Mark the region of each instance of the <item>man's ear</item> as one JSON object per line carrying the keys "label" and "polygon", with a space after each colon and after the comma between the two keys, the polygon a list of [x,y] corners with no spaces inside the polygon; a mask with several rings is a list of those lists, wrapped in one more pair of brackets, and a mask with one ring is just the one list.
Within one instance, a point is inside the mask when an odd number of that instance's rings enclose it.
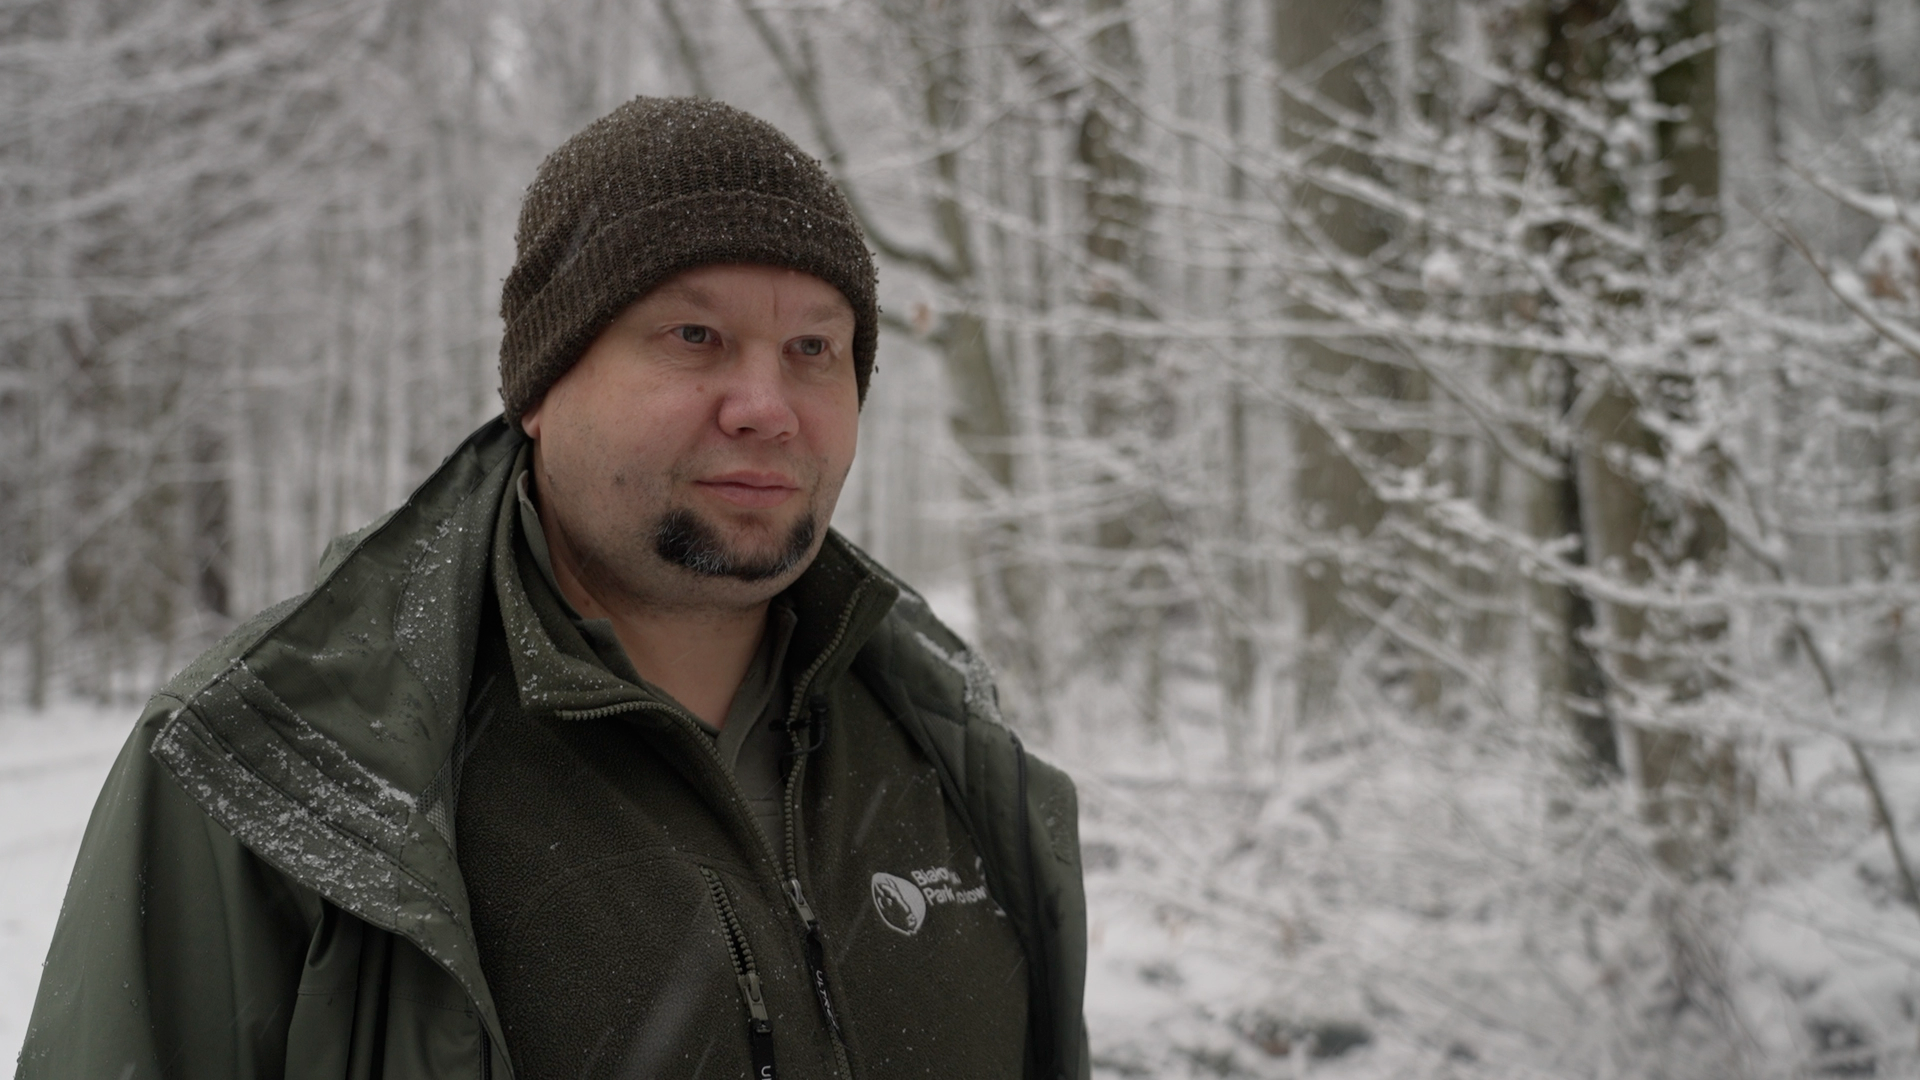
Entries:
{"label": "man's ear", "polygon": [[545,400],[544,395],[542,400],[530,409],[523,411],[519,419],[519,426],[528,437],[537,441],[540,436],[540,430],[543,408]]}

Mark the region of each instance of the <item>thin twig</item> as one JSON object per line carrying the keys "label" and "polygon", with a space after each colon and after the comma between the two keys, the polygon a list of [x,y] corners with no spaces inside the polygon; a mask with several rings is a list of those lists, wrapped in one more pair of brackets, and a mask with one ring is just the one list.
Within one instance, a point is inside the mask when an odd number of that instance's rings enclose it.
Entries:
{"label": "thin twig", "polygon": [[869,212],[859,190],[845,171],[847,157],[819,93],[816,73],[804,57],[795,57],[767,16],[766,11],[753,0],[739,0],[741,10],[801,106],[826,157],[826,164],[840,182],[840,187],[867,237],[884,256],[916,267],[943,282],[953,283],[963,275],[951,260],[938,253],[899,241]]}
{"label": "thin twig", "polygon": [[1915,877],[1905,853],[1894,818],[1870,760],[1859,743],[1850,738],[1845,741],[1853,755],[1859,772],[1867,788],[1879,821],[1886,833],[1896,870],[1899,875],[1905,899],[1916,911],[1920,911],[1920,886],[1916,886]]}
{"label": "thin twig", "polygon": [[[1906,902],[1920,914],[1920,890],[1905,852],[1894,816],[1870,759],[1859,741],[1851,736],[1844,736],[1843,740],[1852,754],[1863,783],[1867,789],[1877,817],[1886,834],[1893,862],[1901,881]],[[1829,710],[1837,714],[1839,710],[1836,680],[1822,650],[1794,604],[1789,609],[1793,633],[1813,665],[1826,694]],[[1777,578],[1783,575],[1783,570],[1776,562],[1770,566]]]}

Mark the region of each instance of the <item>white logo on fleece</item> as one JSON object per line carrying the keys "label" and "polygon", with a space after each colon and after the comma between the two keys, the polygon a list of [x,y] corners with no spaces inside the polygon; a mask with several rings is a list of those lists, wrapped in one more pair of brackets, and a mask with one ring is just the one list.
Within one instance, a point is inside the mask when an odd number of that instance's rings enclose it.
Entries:
{"label": "white logo on fleece", "polygon": [[911,880],[880,871],[872,876],[871,891],[875,907],[883,922],[890,928],[904,935],[915,935],[925,924],[929,906],[952,904],[969,905],[988,899],[985,884],[967,888],[955,872],[945,866],[910,872]]}

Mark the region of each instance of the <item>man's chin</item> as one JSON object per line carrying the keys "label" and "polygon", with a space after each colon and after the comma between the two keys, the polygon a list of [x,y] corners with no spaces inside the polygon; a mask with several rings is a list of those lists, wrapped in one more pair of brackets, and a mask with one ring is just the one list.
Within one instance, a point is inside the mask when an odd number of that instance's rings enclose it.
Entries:
{"label": "man's chin", "polygon": [[728,538],[720,527],[690,509],[681,508],[664,515],[654,530],[654,552],[664,561],[700,577],[737,580],[746,583],[762,583],[790,576],[810,562],[818,532],[812,515],[804,515],[778,537]]}

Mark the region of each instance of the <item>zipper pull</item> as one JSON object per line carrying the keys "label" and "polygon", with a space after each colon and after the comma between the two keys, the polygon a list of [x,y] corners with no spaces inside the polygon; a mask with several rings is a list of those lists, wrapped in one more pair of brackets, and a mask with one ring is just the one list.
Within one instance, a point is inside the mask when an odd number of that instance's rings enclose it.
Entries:
{"label": "zipper pull", "polygon": [[798,878],[789,878],[787,885],[788,895],[807,929],[811,933],[817,933],[817,920],[804,895],[801,883]]}
{"label": "zipper pull", "polygon": [[748,1033],[754,1080],[776,1080],[775,1055],[769,1014],[765,1004],[757,973],[750,971],[737,978],[751,1013],[748,1025]]}
{"label": "zipper pull", "polygon": [[832,1035],[837,1041],[845,1042],[834,1005],[831,999],[824,970],[824,947],[816,917],[806,899],[799,878],[793,877],[787,883],[788,893],[805,927],[803,944],[815,992]]}
{"label": "zipper pull", "polygon": [[738,982],[747,1001],[752,1019],[756,1025],[763,1026],[770,1025],[769,1013],[765,1005],[760,982],[756,972],[749,972],[739,977]]}

